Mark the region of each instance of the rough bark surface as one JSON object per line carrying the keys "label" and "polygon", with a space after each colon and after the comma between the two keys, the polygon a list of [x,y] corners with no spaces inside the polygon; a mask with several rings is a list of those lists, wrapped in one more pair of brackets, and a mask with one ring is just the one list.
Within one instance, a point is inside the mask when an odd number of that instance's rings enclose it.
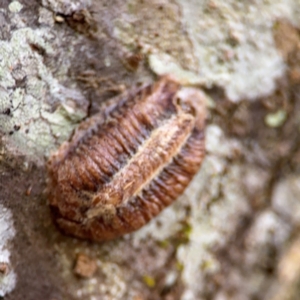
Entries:
{"label": "rough bark surface", "polygon": [[[84,0],[26,0],[12,1],[0,0],[0,299],[43,299],[47,300],[74,299],[180,299],[184,300],[201,299],[257,299],[299,299],[300,265],[300,239],[298,231],[300,223],[300,114],[300,1],[255,1],[219,0],[209,1],[161,0],[150,1],[130,0],[124,1]],[[45,164],[50,153],[66,140],[81,120],[97,112],[101,103],[135,85],[155,80],[156,76],[171,72],[183,85],[192,85],[204,90],[207,96],[209,115],[206,131],[206,157],[202,167],[185,193],[171,206],[149,224],[137,232],[116,240],[104,243],[92,243],[63,235],[54,225],[47,202]]]}

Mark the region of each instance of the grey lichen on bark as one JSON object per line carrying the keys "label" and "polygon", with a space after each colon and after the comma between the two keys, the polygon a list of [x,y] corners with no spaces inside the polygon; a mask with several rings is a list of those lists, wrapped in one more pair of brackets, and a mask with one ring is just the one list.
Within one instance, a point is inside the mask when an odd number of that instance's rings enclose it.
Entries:
{"label": "grey lichen on bark", "polygon": [[[23,155],[37,159],[49,154],[50,150],[63,141],[67,139],[76,124],[87,115],[87,102],[80,92],[75,89],[69,89],[60,84],[43,62],[42,51],[44,56],[54,56],[54,49],[47,40],[52,37],[48,29],[33,29],[24,27],[13,31],[9,41],[2,41],[0,47],[2,62],[1,71],[1,114],[0,118],[3,141],[12,153]],[[66,73],[68,67],[66,59],[61,67],[66,69],[60,72]],[[53,112],[53,107],[56,107]]]}

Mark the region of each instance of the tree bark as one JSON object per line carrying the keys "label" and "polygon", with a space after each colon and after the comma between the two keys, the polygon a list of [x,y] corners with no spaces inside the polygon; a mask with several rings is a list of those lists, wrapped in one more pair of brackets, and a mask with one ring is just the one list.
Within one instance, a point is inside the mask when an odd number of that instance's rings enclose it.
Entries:
{"label": "tree bark", "polygon": [[[300,5],[298,0],[270,2],[228,0],[200,1],[168,0],[143,1],[65,0],[27,0],[11,1],[1,0],[0,6],[0,299],[115,299],[192,299],[298,299],[298,285],[300,278],[300,257],[298,228],[300,224],[300,134],[300,52],[299,17]],[[102,103],[132,87],[155,80],[159,76],[168,73],[176,77],[182,85],[193,86],[203,90],[207,95],[208,117],[206,131],[206,158],[201,168],[184,194],[172,205],[139,231],[116,240],[104,243],[92,243],[63,235],[53,223],[45,191],[47,179],[46,164],[49,154],[68,138],[81,120],[96,113]]]}

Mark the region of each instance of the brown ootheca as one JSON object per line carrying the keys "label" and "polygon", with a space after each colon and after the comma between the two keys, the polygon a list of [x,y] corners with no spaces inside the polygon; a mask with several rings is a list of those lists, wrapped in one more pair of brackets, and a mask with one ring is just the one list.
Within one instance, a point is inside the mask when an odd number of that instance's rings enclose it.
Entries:
{"label": "brown ootheca", "polygon": [[182,88],[178,82],[169,76],[164,76],[155,83],[131,92],[106,106],[97,114],[81,123],[69,141],[64,143],[50,158],[48,164],[49,179],[48,184],[49,201],[57,223],[64,232],[77,237],[100,241],[112,239],[138,229],[147,223],[163,209],[172,203],[185,189],[199,168],[205,154],[204,145],[205,105],[201,91],[190,88]]}

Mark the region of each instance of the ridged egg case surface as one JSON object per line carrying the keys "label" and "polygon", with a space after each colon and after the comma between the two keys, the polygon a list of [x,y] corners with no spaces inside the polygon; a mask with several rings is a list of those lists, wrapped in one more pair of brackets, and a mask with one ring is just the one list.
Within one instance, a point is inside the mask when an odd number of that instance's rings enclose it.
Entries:
{"label": "ridged egg case surface", "polygon": [[99,241],[112,239],[139,229],[175,200],[185,189],[199,168],[205,154],[204,143],[205,107],[202,93],[195,89],[181,87],[177,81],[168,76],[164,76],[155,83],[128,93],[127,95],[111,102],[101,109],[99,113],[81,123],[69,141],[64,143],[48,160],[48,171],[49,175],[48,186],[49,201],[58,225],[65,233],[82,238]]}

